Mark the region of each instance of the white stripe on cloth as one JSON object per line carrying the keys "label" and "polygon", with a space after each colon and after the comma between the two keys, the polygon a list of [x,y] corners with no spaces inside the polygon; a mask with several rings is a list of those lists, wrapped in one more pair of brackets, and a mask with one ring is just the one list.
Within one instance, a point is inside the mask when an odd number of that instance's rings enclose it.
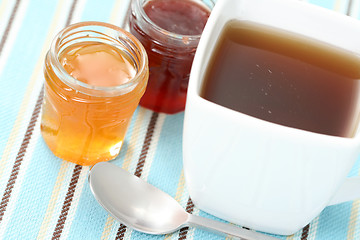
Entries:
{"label": "white stripe on cloth", "polygon": [[165,114],[162,114],[160,112],[155,126],[154,131],[150,145],[145,162],[142,173],[141,178],[147,181],[149,172],[151,167],[159,140],[162,129],[166,116]]}
{"label": "white stripe on cloth", "polygon": [[[24,127],[20,129],[20,127],[14,128],[14,134],[10,134],[3,152],[1,157],[0,166],[0,192],[3,193],[6,187],[6,184],[11,173],[12,167],[21,144],[26,130],[27,123],[22,126]],[[7,37],[7,40],[0,56],[0,76],[11,51],[12,51],[14,44],[26,11],[29,1],[21,1],[14,19],[13,20],[13,24]],[[14,6],[11,4],[7,4],[9,13],[9,18]],[[0,26],[6,27],[8,20],[4,20]],[[27,114],[30,118],[31,115],[32,108],[28,108]],[[36,97],[31,101],[36,103]],[[10,1],[14,3],[17,1]],[[29,121],[27,118],[25,121]],[[12,159],[13,161],[9,160]]]}
{"label": "white stripe on cloth", "polygon": [[61,236],[62,239],[67,239],[69,236],[70,229],[72,221],[74,218],[82,192],[84,188],[88,174],[90,167],[86,166],[83,166],[76,186],[74,196],[72,200],[70,208],[64,226]]}
{"label": "white stripe on cloth", "polygon": [[[174,199],[185,209],[188,201],[189,195],[185,187],[185,179],[183,170],[182,170],[178,181],[177,190]],[[171,240],[169,239],[175,240],[179,239],[179,232],[181,231],[176,231],[176,232],[171,234],[167,234],[164,240]]]}
{"label": "white stripe on cloth", "polygon": [[[58,173],[56,181],[54,185],[52,193],[38,234],[37,239],[47,239],[51,238],[59,217],[61,213],[62,207],[68,188],[71,178],[73,170],[73,164],[65,161],[62,161],[60,169]],[[73,0],[58,0],[57,6],[55,11],[55,15],[49,29],[46,41],[40,58],[35,71],[43,80],[42,71],[40,72],[42,68],[46,53],[54,36],[64,27],[67,21],[69,14],[63,14],[66,13],[70,13],[71,5],[72,7]],[[73,16],[72,20],[76,19],[79,13],[83,11],[85,3],[79,5],[74,9]],[[83,2],[82,0],[79,1]]]}
{"label": "white stripe on cloth", "polygon": [[71,179],[72,171],[73,173],[72,163],[66,161],[62,161],[61,166],[56,179],[50,199],[48,203],[47,209],[38,233],[37,239],[51,239],[54,229],[56,225],[58,216],[60,215],[63,201],[65,199],[66,193]]}
{"label": "white stripe on cloth", "polygon": [[[194,235],[196,228],[194,227],[189,227],[189,230],[188,230],[186,239],[189,240],[193,240],[194,238],[195,233]],[[200,211],[199,209],[194,206],[192,214],[195,215],[199,215]]]}
{"label": "white stripe on cloth", "polygon": [[307,240],[315,240],[318,226],[319,220],[319,216],[315,218],[310,224],[310,226],[308,234]]}
{"label": "white stripe on cloth", "polygon": [[87,0],[77,0],[75,9],[74,10],[72,18],[70,24],[79,22],[83,19],[81,19],[85,8],[85,6],[87,2]]}
{"label": "white stripe on cloth", "polygon": [[356,240],[356,236],[357,234],[360,230],[360,219],[359,212],[360,200],[357,200],[352,203],[352,205],[351,212],[349,220],[348,230],[347,235],[347,240]]}
{"label": "white stripe on cloth", "polygon": [[[356,232],[357,234],[360,230],[360,219],[359,212],[360,200],[354,200],[352,204],[349,220],[348,226],[347,237],[348,240],[355,240]],[[349,9],[348,14],[349,12],[349,16],[359,19],[360,17],[359,13],[360,11],[360,0],[352,0],[348,0],[350,5],[350,1],[351,1],[351,9]],[[360,175],[360,172],[357,174]]]}
{"label": "white stripe on cloth", "polygon": [[13,213],[16,208],[17,199],[19,198],[19,194],[29,165],[31,161],[35,146],[38,141],[41,134],[40,133],[40,121],[37,121],[35,125],[34,131],[33,131],[31,140],[26,150],[25,154],[21,163],[21,166],[18,173],[16,181],[11,193],[11,198],[10,198],[4,215],[2,221],[0,225],[0,236],[4,236],[4,233],[11,218]]}
{"label": "white stripe on cloth", "polygon": [[137,162],[137,158],[140,153],[140,148],[138,147],[144,141],[146,133],[145,131],[142,131],[141,127],[147,122],[149,121],[150,117],[150,116],[147,111],[143,108],[139,108],[139,111],[135,121],[131,136],[129,141],[128,144],[131,147],[127,149],[127,150],[122,167],[128,171],[130,171],[130,167],[132,162],[134,166]]}
{"label": "white stripe on cloth", "polygon": [[[7,39],[4,46],[3,45],[2,51],[0,57],[0,76],[1,74],[10,54],[13,49],[14,44],[16,41],[16,39],[24,19],[29,2],[30,1],[22,0],[19,4],[15,17],[13,20],[12,25],[9,32],[8,31]],[[3,21],[1,25],[2,26],[6,28],[7,24],[10,19]],[[0,36],[3,36],[4,30],[3,32],[0,26],[1,35]],[[13,6],[8,10],[10,10],[10,14],[12,12]],[[16,3],[16,1],[12,1],[10,2]]]}
{"label": "white stripe on cloth", "polygon": [[348,5],[348,1],[350,0],[336,0],[334,4],[333,10],[340,13],[345,14],[347,13]]}
{"label": "white stripe on cloth", "polygon": [[[150,143],[149,149],[146,156],[145,163],[142,170],[141,177],[143,180],[147,181],[147,180],[151,166],[152,160],[153,162],[155,152],[159,141],[159,139],[161,132],[165,119],[166,114],[159,114],[159,115],[154,128],[154,132],[152,137]],[[133,229],[129,228],[127,228],[124,236],[124,240],[130,240],[133,232]],[[135,162],[134,167],[132,172],[135,172],[135,168],[137,163],[137,161],[132,161],[134,164]],[[149,119],[151,118],[152,112],[147,110],[146,112],[150,115]],[[117,229],[116,230],[119,228],[119,224],[120,223],[116,222]],[[116,234],[111,236],[113,240],[115,238]],[[147,131],[143,131],[146,135]],[[141,148],[138,149],[141,151]]]}
{"label": "white stripe on cloth", "polygon": [[[150,144],[142,171],[141,178],[147,181],[149,171],[154,158],[158,142],[166,116],[165,114],[159,114],[157,121],[154,127],[154,131],[151,140]],[[137,131],[134,129],[133,131],[136,135],[136,132],[140,132],[143,135],[138,139],[137,143],[142,142],[137,148],[136,154],[135,152],[128,153],[131,155],[135,155],[131,159],[127,152],[123,167],[128,166],[125,169],[131,172],[135,172],[142,146],[144,142],[147,131],[140,131],[140,129]],[[101,239],[106,239],[105,236],[113,240],[116,236],[119,228],[119,223],[109,216],[105,225],[107,230],[106,232],[104,227],[103,235]],[[143,108],[139,108],[139,114],[145,115],[145,118],[141,121],[138,122],[142,125],[136,125],[133,127],[147,126],[148,124],[145,125],[144,123],[149,123],[152,115],[152,112]],[[124,239],[131,239],[132,234],[134,230],[127,228],[124,235]],[[133,137],[128,145],[132,146],[136,145],[129,145],[137,142],[133,142]],[[112,222],[112,225],[109,232],[109,226]],[[129,162],[126,160],[130,160],[130,164],[124,164]],[[138,136],[135,137],[138,138]]]}
{"label": "white stripe on cloth", "polygon": [[[32,111],[37,99],[44,80],[43,73],[43,67],[45,55],[48,50],[53,37],[65,24],[67,16],[62,13],[66,12],[71,7],[71,0],[65,0],[61,1],[59,0],[55,13],[42,49],[31,76],[29,80],[27,88],[23,96],[23,99],[18,112],[17,116],[10,133],[0,161],[0,180],[9,179],[3,174],[10,174],[17,153],[24,136]],[[25,11],[21,14],[25,16]],[[0,186],[4,186],[1,181]],[[19,10],[24,11],[26,10]]]}
{"label": "white stripe on cloth", "polygon": [[360,20],[360,0],[351,0],[352,2],[352,6],[350,10],[349,9],[350,16]]}
{"label": "white stripe on cloth", "polygon": [[[164,114],[159,114],[157,121],[154,128],[154,132],[150,142],[149,150],[148,150],[145,161],[142,171],[141,178],[146,181],[147,181],[149,171],[151,167],[158,143],[159,138],[162,130],[163,125],[166,115]],[[127,228],[127,229],[124,236],[124,240],[130,240],[133,232],[133,229]],[[151,111],[147,111],[147,113],[153,113]],[[137,163],[137,160],[132,162]],[[116,234],[112,236],[115,238]],[[151,117],[152,114],[150,114],[150,119]],[[144,131],[145,133],[146,135],[146,131]],[[135,171],[135,170],[136,169],[132,170]]]}
{"label": "white stripe on cloth", "polygon": [[[133,120],[135,121],[131,135],[130,137],[129,135],[129,140],[128,145],[131,146],[136,146],[137,143],[142,142],[143,142],[145,137],[146,131],[141,131],[141,126],[142,126],[147,122],[149,121],[149,116],[145,117],[147,112],[144,108],[139,108],[138,114],[136,115],[136,119]],[[116,236],[119,225],[120,224],[116,221],[115,221],[113,217],[109,215],[104,226],[103,231],[101,238],[102,239],[109,239],[111,235],[112,236]],[[129,171],[130,163],[132,162],[136,162],[136,158],[139,154],[139,151],[135,152],[134,151],[134,147],[128,147],[124,159],[122,166],[122,168],[128,171]]]}
{"label": "white stripe on cloth", "polygon": [[[68,236],[70,231],[72,220],[74,217],[77,209],[81,194],[85,185],[87,184],[85,184],[90,167],[86,166],[83,166],[81,170],[79,178],[77,183],[76,186],[73,198],[71,202],[70,208],[68,211],[67,217],[62,230],[61,237],[63,239],[67,239]],[[75,8],[73,11],[72,17],[70,23],[70,24],[73,23],[81,21],[81,17],[84,11],[85,6],[86,4],[86,0],[77,0]],[[54,222],[56,226],[59,215],[53,214],[49,216],[52,217],[52,222]],[[55,228],[51,228],[49,229],[48,229],[50,234],[52,234],[52,232],[51,231]],[[59,205],[62,204],[61,207],[62,207],[64,199],[62,202],[58,202]],[[65,192],[69,191],[66,188]],[[60,215],[62,210],[61,208],[60,213]],[[68,178],[71,179],[71,176]]]}
{"label": "white stripe on cloth", "polygon": [[[183,170],[179,178],[178,185],[178,190],[179,192],[177,196],[176,195],[176,199],[183,208],[184,209],[186,209],[190,196],[185,184],[185,178]],[[173,234],[174,235],[170,238],[173,240],[178,240],[179,238],[179,236],[180,230]],[[194,205],[192,214],[194,214],[198,215],[199,211]],[[186,239],[188,240],[188,235],[190,232],[190,227],[186,235]]]}
{"label": "white stripe on cloth", "polygon": [[126,20],[125,18],[130,4],[130,1],[128,0],[116,0],[113,6],[111,14],[109,21],[110,23],[120,27],[123,27],[123,25]]}
{"label": "white stripe on cloth", "polygon": [[[17,153],[25,131],[30,119],[34,104],[37,100],[43,82],[42,69],[45,53],[47,50],[53,35],[55,29],[61,22],[62,26],[66,20],[61,11],[63,8],[58,8],[54,17],[51,27],[52,27],[48,33],[42,52],[37,62],[37,64],[32,74],[16,119],[6,145],[0,164],[0,169],[4,169],[5,174],[0,174],[0,180],[5,181],[9,178],[2,175],[9,175],[15,160],[15,157]],[[3,219],[0,230],[0,235],[3,235],[3,233],[11,216],[19,194],[19,190],[29,162],[28,160],[32,152],[40,133],[39,127],[40,121],[38,117],[32,137],[21,165],[20,171],[13,189],[10,200]],[[15,23],[14,24],[15,29],[20,28],[26,11],[26,5],[20,5],[18,10],[20,15],[22,16],[21,21],[18,19],[14,19]],[[10,34],[10,38],[8,41],[13,43],[15,36]],[[17,31],[11,31],[11,34],[13,34]],[[6,49],[12,49],[8,45]],[[58,6],[65,6],[61,4]]]}
{"label": "white stripe on cloth", "polygon": [[[142,125],[139,125],[135,126],[133,131],[137,131],[141,134],[137,140],[137,142],[133,142],[131,143],[132,149],[131,149],[133,157],[132,157],[131,161],[128,161],[126,166],[128,171],[132,173],[135,173],[139,158],[146,135],[147,131],[148,124],[150,123],[152,112],[144,108],[140,107],[139,111],[142,111],[144,115],[144,119],[143,120]],[[136,130],[135,128],[136,126],[137,128]],[[145,129],[141,128],[145,127]]]}
{"label": "white stripe on cloth", "polygon": [[[3,23],[7,23],[9,20],[12,13],[14,7],[16,3],[16,1],[1,1],[0,4],[0,22]],[[8,24],[1,24],[0,27],[0,36],[3,36],[5,30],[7,26],[6,25]]]}
{"label": "white stripe on cloth", "polygon": [[[154,156],[158,143],[161,132],[166,116],[165,114],[159,114],[156,123],[154,127],[154,131],[151,139],[149,148],[147,153],[146,156],[145,162],[141,173],[141,178],[147,181],[148,176],[150,168],[154,158]],[[141,145],[136,149],[138,150],[136,156],[138,157],[135,157],[133,162],[132,160],[129,166],[129,171],[131,172],[135,172],[135,171],[138,161],[142,148],[145,138],[147,131],[143,131],[141,132],[145,134],[142,138]],[[150,123],[150,120],[152,115],[152,111],[146,110],[144,108],[140,108],[140,110],[145,111],[146,116],[145,121],[146,122]],[[124,235],[124,239],[131,239],[131,236],[133,232],[133,230],[129,228],[127,228],[125,233]],[[115,231],[112,231],[112,235],[111,233],[112,238],[115,238],[117,231],[119,227],[119,223],[115,221],[114,221],[116,228],[115,226]],[[143,124],[143,126],[148,126],[148,124]]]}

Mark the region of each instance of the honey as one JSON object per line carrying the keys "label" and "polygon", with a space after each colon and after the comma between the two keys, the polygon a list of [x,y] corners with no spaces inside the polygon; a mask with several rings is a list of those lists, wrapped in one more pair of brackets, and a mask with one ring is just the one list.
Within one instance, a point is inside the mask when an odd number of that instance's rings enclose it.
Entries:
{"label": "honey", "polygon": [[[41,130],[44,139],[51,151],[60,158],[82,165],[92,165],[100,161],[111,160],[117,156],[121,148],[131,118],[145,90],[148,76],[147,61],[146,56],[136,56],[138,52],[118,46],[100,41],[83,41],[63,45],[54,60],[49,50],[45,64],[45,96],[42,115]],[[140,62],[141,58],[146,64]]]}
{"label": "honey", "polygon": [[122,51],[120,51],[115,47],[107,44],[94,42],[88,42],[86,43],[78,43],[69,47],[62,52],[59,58],[61,64],[70,75],[78,80],[93,86],[115,86],[123,84],[130,81],[135,76],[136,72],[135,66],[131,64],[130,60],[127,57]]}

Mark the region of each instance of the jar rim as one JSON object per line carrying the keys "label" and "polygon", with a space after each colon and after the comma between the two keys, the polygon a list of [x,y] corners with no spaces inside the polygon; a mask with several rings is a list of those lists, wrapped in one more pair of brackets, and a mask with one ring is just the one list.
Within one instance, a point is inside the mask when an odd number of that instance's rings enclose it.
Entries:
{"label": "jar rim", "polygon": [[[59,79],[67,84],[70,84],[72,88],[73,85],[78,86],[82,88],[95,91],[99,91],[107,93],[111,93],[120,91],[137,85],[143,77],[144,73],[147,69],[148,60],[147,56],[146,51],[143,46],[137,38],[130,33],[119,27],[112,24],[102,22],[94,21],[85,21],[83,22],[75,23],[70,25],[66,27],[57,34],[54,38],[51,44],[48,54],[50,58],[53,67],[60,74]],[[136,47],[140,54],[139,62],[136,75],[129,81],[125,83],[119,85],[113,86],[97,86],[85,83],[75,78],[68,73],[61,64],[58,56],[59,52],[59,45],[62,39],[68,35],[65,34],[71,33],[72,30],[82,27],[86,27],[87,26],[98,26],[107,28],[115,31],[121,33],[116,38],[120,38],[123,36],[128,39],[121,38],[126,41],[130,40]],[[116,39],[111,37],[114,41]]]}
{"label": "jar rim", "polygon": [[[147,24],[151,24],[152,28],[156,30],[158,32],[164,35],[168,38],[173,38],[171,39],[176,40],[185,41],[183,40],[190,41],[197,41],[201,38],[201,33],[196,35],[188,35],[175,33],[167,30],[159,26],[149,18],[144,9],[142,3],[146,0],[134,0],[134,4],[135,4],[137,9],[141,12],[141,16],[145,21]],[[206,0],[212,4],[211,8],[201,0],[192,0],[192,1],[200,3],[202,3],[204,6],[209,8],[210,12],[214,6],[215,5],[214,0]]]}

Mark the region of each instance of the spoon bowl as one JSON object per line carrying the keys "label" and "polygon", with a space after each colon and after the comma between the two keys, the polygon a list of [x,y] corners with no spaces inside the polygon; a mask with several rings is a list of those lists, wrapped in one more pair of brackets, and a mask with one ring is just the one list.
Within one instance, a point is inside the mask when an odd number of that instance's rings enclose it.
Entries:
{"label": "spoon bowl", "polygon": [[112,215],[116,219],[125,225],[130,226],[135,230],[151,234],[164,234],[172,232],[177,229],[181,228],[183,223],[187,221],[188,215],[176,201],[169,201],[169,195],[151,185],[146,183],[139,178],[120,168],[115,165],[107,163],[99,163],[92,168],[89,174],[89,182],[91,190],[96,199],[102,207]]}
{"label": "spoon bowl", "polygon": [[102,162],[93,166],[90,171],[88,177],[90,188],[95,198],[103,208],[121,223],[138,231],[150,234],[165,234],[173,232],[185,226],[193,226],[206,228],[221,233],[235,237],[243,238],[251,240],[273,240],[278,239],[273,237],[253,231],[237,227],[236,226],[192,215],[186,212],[175,199],[159,189],[149,184],[143,180],[131,174],[122,168],[107,162]]}

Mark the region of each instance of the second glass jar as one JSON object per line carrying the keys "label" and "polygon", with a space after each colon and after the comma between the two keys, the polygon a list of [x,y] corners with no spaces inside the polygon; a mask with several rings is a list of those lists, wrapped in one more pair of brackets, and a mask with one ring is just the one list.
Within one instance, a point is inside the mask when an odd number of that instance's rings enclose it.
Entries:
{"label": "second glass jar", "polygon": [[[141,106],[145,107],[157,112],[161,112],[171,114],[180,112],[185,109],[187,87],[191,68],[196,49],[203,29],[213,7],[214,3],[210,0],[206,1],[198,0],[133,0],[131,5],[130,24],[130,31],[144,46],[148,54],[150,75],[146,92],[140,102]],[[179,22],[181,26],[174,24],[175,20]]]}

